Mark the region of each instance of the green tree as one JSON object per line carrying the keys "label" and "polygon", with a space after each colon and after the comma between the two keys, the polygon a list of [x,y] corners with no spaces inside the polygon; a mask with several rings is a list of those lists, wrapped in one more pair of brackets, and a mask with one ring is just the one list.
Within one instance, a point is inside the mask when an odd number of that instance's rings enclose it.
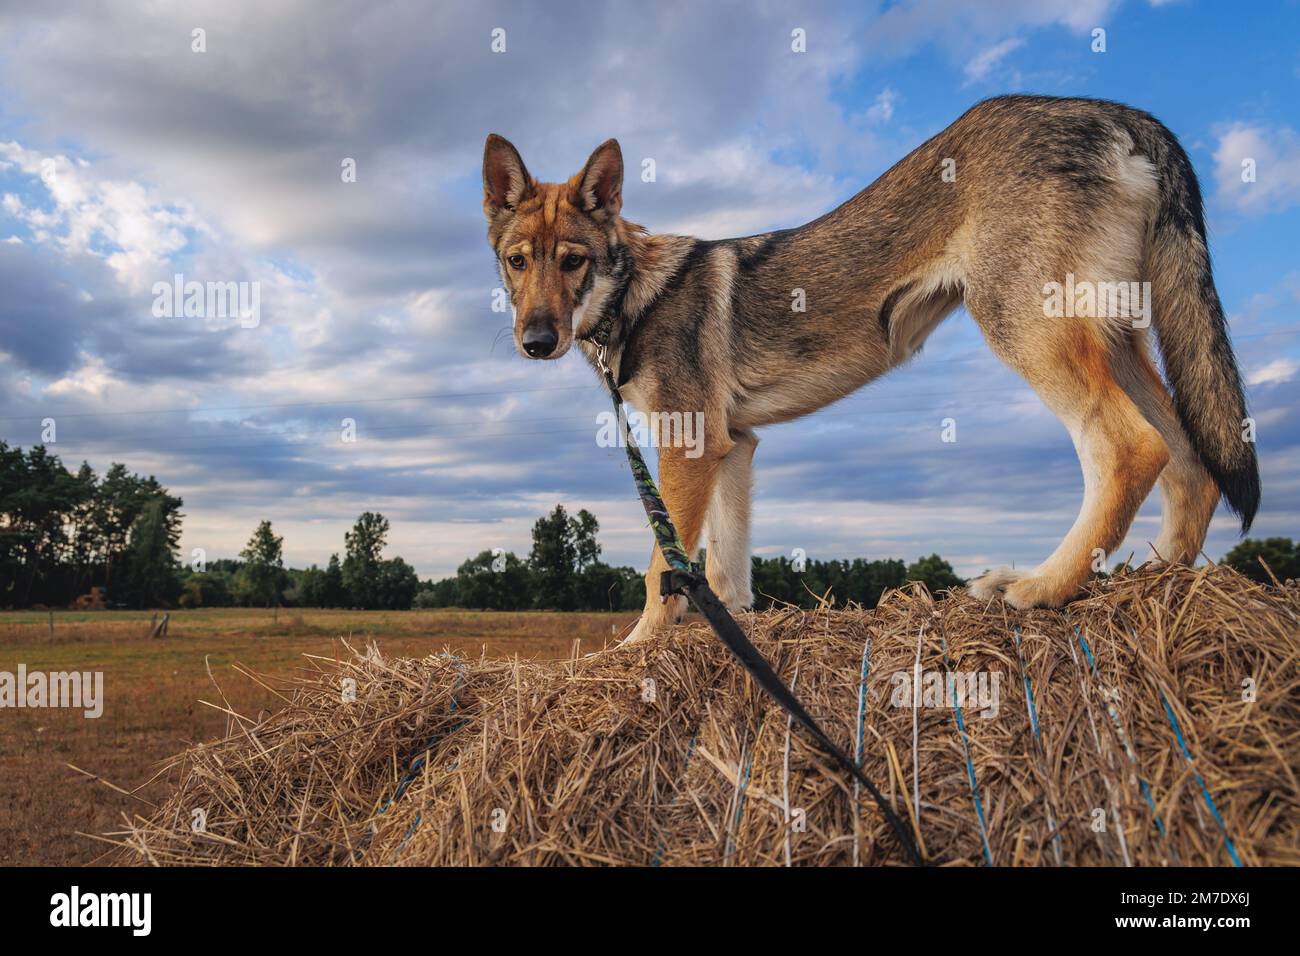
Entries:
{"label": "green tree", "polygon": [[755,556],[752,560],[752,583],[756,608],[763,609],[784,603],[810,608],[816,605],[820,596],[827,595],[834,605],[843,606],[851,602],[870,608],[875,607],[886,589],[899,587],[906,581],[906,565],[898,559],[874,560],[859,558],[851,560],[806,560],[802,571],[795,570],[794,562],[783,556],[767,559]]}
{"label": "green tree", "polygon": [[579,572],[597,563],[602,549],[597,541],[599,525],[593,514],[581,508],[576,517],[571,522],[575,554],[575,567]]}
{"label": "green tree", "polygon": [[580,610],[611,611],[641,609],[644,605],[644,575],[630,567],[615,567],[596,561],[579,571],[575,579],[575,606]]}
{"label": "green tree", "polygon": [[960,578],[949,563],[935,553],[929,556],[920,558],[907,567],[906,577],[908,581],[922,581],[931,593],[937,596],[939,592],[961,586],[966,582]]}
{"label": "green tree", "polygon": [[137,607],[143,608],[168,604],[178,595],[179,582],[176,571],[175,544],[167,524],[165,500],[155,498],[144,505],[131,530],[126,556],[126,598]]}
{"label": "green tree", "polygon": [[196,576],[190,576],[183,580],[178,603],[181,608],[194,609],[203,606],[203,590],[200,582]]}
{"label": "green tree", "polygon": [[320,606],[331,608],[343,607],[347,602],[347,591],[338,555],[331,554],[327,567],[324,572],[321,589]]}
{"label": "green tree", "polygon": [[[459,590],[459,583],[457,578],[453,577],[435,581],[422,581],[413,603],[415,608],[465,607],[469,606],[461,600]],[[531,604],[531,595],[525,595]]]}
{"label": "green tree", "polygon": [[573,610],[575,602],[574,575],[578,564],[577,523],[569,517],[563,506],[558,504],[551,514],[538,519],[532,530],[533,544],[528,561],[534,577],[534,606],[540,609]]}
{"label": "green tree", "polygon": [[1260,583],[1271,584],[1272,579],[1261,563],[1266,564],[1279,581],[1300,578],[1300,551],[1290,538],[1272,537],[1261,540],[1247,539],[1240,542],[1225,555],[1221,562],[1232,567],[1244,575]]}
{"label": "green tree", "polygon": [[282,554],[283,538],[275,535],[270,520],[262,520],[239,555],[245,562],[242,572],[246,589],[252,599],[268,607],[279,602],[284,580],[284,568]]}
{"label": "green tree", "polygon": [[323,607],[323,595],[324,573],[315,563],[303,571],[289,571],[292,582],[291,587],[284,592],[284,601],[299,607]]}
{"label": "green tree", "polygon": [[343,582],[352,606],[367,609],[379,608],[381,583],[380,556],[385,545],[389,526],[388,520],[378,513],[365,512],[358,519],[352,531],[345,534],[345,557],[342,567]]}
{"label": "green tree", "polygon": [[444,587],[438,588],[445,597],[453,590],[456,606],[480,609],[503,610],[521,610],[532,606],[534,602],[534,585],[530,567],[511,552],[495,554],[486,550],[464,562],[458,569],[454,589]]}
{"label": "green tree", "polygon": [[380,563],[378,577],[378,606],[383,609],[396,610],[410,610],[419,584],[415,570],[399,556]]}
{"label": "green tree", "polygon": [[[162,501],[162,517],[174,550],[179,538],[182,517],[180,513],[181,499],[171,496],[152,476],[145,478],[128,473],[124,465],[114,462],[99,484],[88,510],[88,523],[96,543],[97,561],[102,568],[100,582],[107,590],[111,601],[115,598],[119,572],[124,565],[133,527],[148,503],[157,499]],[[128,600],[130,595],[121,595]]]}
{"label": "green tree", "polygon": [[187,568],[182,569],[180,582],[182,587],[181,607],[228,607],[234,605],[234,575],[227,571],[209,565],[208,569],[203,572],[192,571]]}
{"label": "green tree", "polygon": [[91,585],[94,574],[93,554],[88,551],[94,541],[86,527],[86,519],[97,483],[94,471],[85,462],[75,475],[42,446],[35,446],[24,455],[15,448],[12,454],[0,453],[0,487],[0,572],[6,564],[6,544],[13,547],[7,556],[21,565],[12,575],[0,575],[0,603],[5,603],[2,592],[9,590],[14,603],[64,604]]}
{"label": "green tree", "polygon": [[94,474],[86,465],[74,476],[43,446],[34,446],[25,454],[0,442],[0,573],[0,601],[22,605],[34,603],[57,604],[68,602],[85,574],[81,555],[87,542],[79,532],[78,518],[83,516],[95,489]]}

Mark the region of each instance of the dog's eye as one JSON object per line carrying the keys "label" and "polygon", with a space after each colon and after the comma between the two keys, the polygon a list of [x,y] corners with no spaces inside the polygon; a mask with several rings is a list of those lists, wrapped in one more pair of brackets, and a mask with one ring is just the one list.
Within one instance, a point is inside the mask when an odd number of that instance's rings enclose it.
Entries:
{"label": "dog's eye", "polygon": [[561,267],[563,271],[573,271],[580,267],[586,260],[584,256],[576,253],[570,253],[562,259]]}
{"label": "dog's eye", "polygon": [[520,254],[515,254],[508,257],[507,261],[512,268],[516,270],[523,270],[527,264],[524,256]]}

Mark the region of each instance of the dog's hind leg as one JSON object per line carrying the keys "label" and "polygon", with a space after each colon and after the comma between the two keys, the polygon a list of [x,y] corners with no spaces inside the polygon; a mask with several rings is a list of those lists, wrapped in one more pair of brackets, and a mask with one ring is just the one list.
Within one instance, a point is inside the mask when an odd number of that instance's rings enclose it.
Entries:
{"label": "dog's hind leg", "polygon": [[1060,606],[1074,596],[1092,571],[1099,557],[1104,559],[1123,541],[1131,522],[1170,457],[1165,442],[1113,376],[1110,358],[1111,342],[1088,320],[1049,320],[1058,323],[1045,328],[1042,313],[1017,319],[1023,334],[1010,338],[989,332],[990,327],[977,306],[972,311],[996,353],[1023,376],[1069,429],[1083,470],[1085,491],[1081,512],[1060,545],[1041,565],[1029,572],[994,571],[971,584],[971,593],[984,598],[1000,593],[1013,607]]}
{"label": "dog's hind leg", "polygon": [[734,611],[752,607],[750,540],[750,503],[752,487],[752,458],[759,439],[751,431],[730,433],[735,444],[721,461],[706,517],[707,537],[706,574],[713,591],[728,608]]}
{"label": "dog's hind leg", "polygon": [[1159,483],[1162,500],[1162,526],[1153,548],[1156,557],[1171,563],[1194,563],[1201,549],[1211,519],[1220,497],[1218,488],[1198,457],[1175,411],[1172,400],[1157,370],[1140,342],[1133,340],[1128,348],[1118,347],[1113,362],[1116,379],[1145,417],[1160,433],[1169,449],[1171,461],[1160,474]]}

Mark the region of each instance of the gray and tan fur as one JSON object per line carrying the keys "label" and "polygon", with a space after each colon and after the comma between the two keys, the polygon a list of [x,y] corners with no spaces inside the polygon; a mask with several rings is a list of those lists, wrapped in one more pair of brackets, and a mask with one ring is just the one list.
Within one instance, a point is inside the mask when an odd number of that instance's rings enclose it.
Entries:
{"label": "gray and tan fur", "polygon": [[[1059,606],[1074,596],[1091,571],[1097,549],[1108,554],[1122,542],[1139,506],[1157,482],[1163,498],[1163,523],[1153,549],[1161,560],[1194,562],[1221,494],[1248,530],[1260,497],[1255,448],[1242,438],[1245,400],[1210,267],[1199,187],[1188,157],[1171,132],[1147,113],[1105,101],[1008,95],[980,103],[837,209],[802,227],[720,242],[649,233],[620,216],[623,163],[617,142],[610,140],[565,184],[538,183],[507,140],[489,136],[483,161],[488,234],[515,310],[515,339],[523,355],[557,359],[576,341],[594,365],[595,348],[583,339],[605,315],[614,320],[608,358],[625,396],[640,411],[704,412],[705,454],[695,458],[660,447],[660,491],[688,549],[694,551],[708,527],[708,576],[716,592],[732,609],[749,606],[751,465],[758,427],[811,414],[908,360],[942,319],[964,302],[993,352],[1026,380],[1069,429],[1083,468],[1085,493],[1079,516],[1057,549],[1034,570],[995,570],[971,583],[973,593],[1018,607]],[[1152,317],[1170,388],[1156,370],[1146,332],[1130,318],[1045,318],[1045,286],[1069,275],[1079,282],[1150,281]],[[682,598],[663,604],[657,594],[662,558],[655,550],[647,576],[647,604],[634,637],[681,614]],[[806,294],[806,313],[790,309],[795,288]]]}

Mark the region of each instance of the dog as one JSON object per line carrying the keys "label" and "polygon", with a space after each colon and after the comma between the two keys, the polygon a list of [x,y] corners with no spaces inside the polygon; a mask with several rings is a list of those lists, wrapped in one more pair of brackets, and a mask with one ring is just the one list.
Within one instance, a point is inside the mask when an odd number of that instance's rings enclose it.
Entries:
{"label": "dog", "polygon": [[[594,368],[609,367],[627,401],[640,413],[703,413],[703,452],[691,457],[659,435],[659,489],[688,552],[695,554],[707,527],[707,579],[733,611],[751,606],[750,505],[756,428],[808,415],[908,361],[947,314],[964,303],[993,353],[1022,376],[1067,427],[1081,462],[1085,492],[1078,518],[1054,552],[1033,570],[994,569],[968,585],[974,596],[1022,608],[1063,606],[1121,542],[1153,484],[1161,489],[1163,515],[1153,557],[1166,562],[1195,562],[1221,495],[1247,532],[1259,504],[1258,466],[1239,373],[1211,272],[1200,189],[1188,156],[1172,133],[1150,114],[1111,101],[1016,95],[982,101],[842,205],[804,226],[741,238],[713,240],[650,233],[621,216],[623,161],[617,141],[604,142],[567,183],[539,183],[510,142],[494,134],[486,140],[482,176],[488,237],[513,309],[515,346],[528,359],[557,360],[576,342]],[[656,547],[647,573],[646,606],[630,641],[680,618],[684,598],[659,599],[658,581],[667,565]],[[1155,330],[1169,388],[1153,361],[1147,326]],[[603,348],[590,339],[598,328],[609,338]]]}

